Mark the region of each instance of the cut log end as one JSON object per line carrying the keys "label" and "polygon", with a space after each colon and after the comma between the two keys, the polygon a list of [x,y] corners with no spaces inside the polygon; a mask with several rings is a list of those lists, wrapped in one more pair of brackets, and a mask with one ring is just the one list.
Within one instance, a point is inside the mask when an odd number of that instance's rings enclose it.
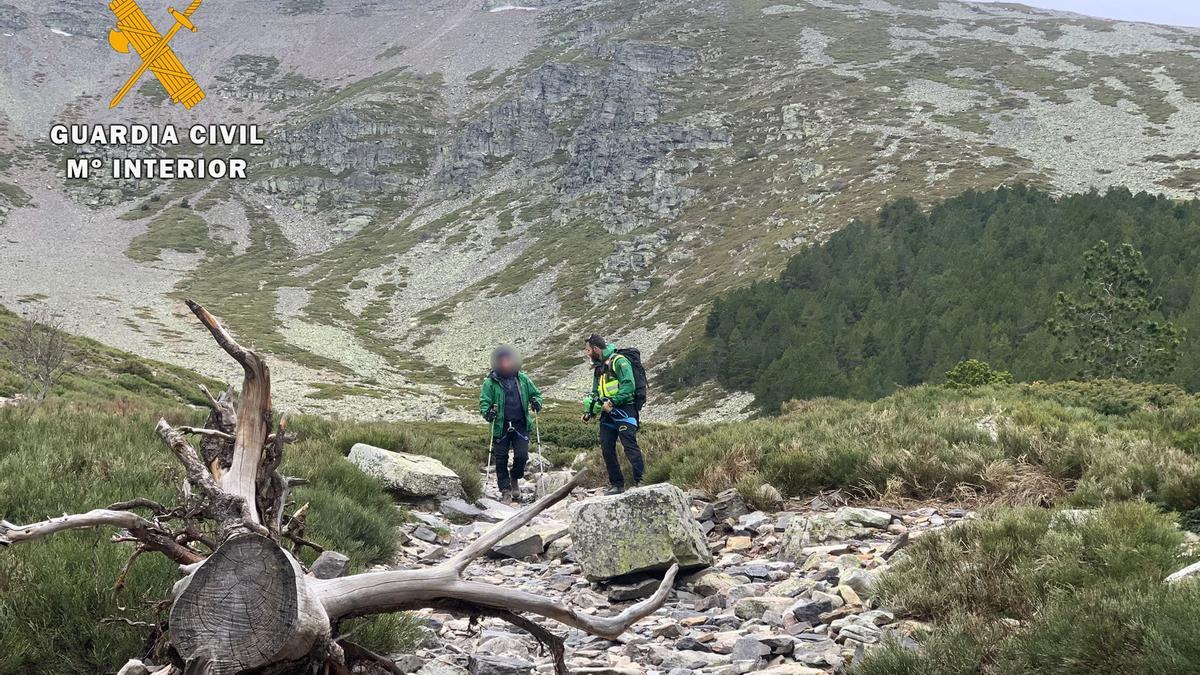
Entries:
{"label": "cut log end", "polygon": [[329,621],[321,604],[314,599],[305,582],[300,566],[273,541],[260,535],[248,534],[231,538],[201,565],[186,583],[176,599],[170,616],[173,645],[187,663],[203,663],[212,675],[234,674],[268,665],[302,659],[310,653],[314,645],[329,637]]}

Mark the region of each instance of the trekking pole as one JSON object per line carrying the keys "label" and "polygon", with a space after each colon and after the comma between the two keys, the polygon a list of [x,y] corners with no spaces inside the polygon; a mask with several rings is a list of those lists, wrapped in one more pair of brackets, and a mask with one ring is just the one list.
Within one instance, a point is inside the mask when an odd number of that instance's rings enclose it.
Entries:
{"label": "trekking pole", "polygon": [[[487,461],[485,473],[485,488],[491,481],[490,477],[493,455],[493,445],[492,422],[488,422],[487,427]],[[494,404],[490,410],[495,413],[496,407]]]}
{"label": "trekking pole", "polygon": [[539,476],[545,473],[546,459],[543,454],[542,443],[540,437],[540,415],[538,412],[534,412],[535,426],[535,431],[539,468]]}

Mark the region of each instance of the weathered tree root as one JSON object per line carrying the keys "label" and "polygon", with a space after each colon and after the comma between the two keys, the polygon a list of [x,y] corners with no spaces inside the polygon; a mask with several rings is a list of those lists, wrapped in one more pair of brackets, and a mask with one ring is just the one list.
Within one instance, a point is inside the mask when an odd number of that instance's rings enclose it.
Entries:
{"label": "weathered tree root", "polygon": [[[21,527],[0,519],[0,548],[39,540],[66,531],[110,526],[121,531],[113,541],[135,543],[135,549],[117,584],[118,589],[138,556],[157,551],[180,565],[182,579],[176,584],[170,604],[169,636],[172,650],[184,675],[231,675],[248,671],[276,672],[306,664],[333,672],[348,672],[356,661],[387,667],[386,659],[333,634],[339,622],[348,618],[424,608],[438,608],[467,615],[497,617],[527,631],[551,651],[557,673],[566,674],[564,641],[523,614],[538,615],[607,639],[615,639],[636,622],[663,606],[679,569],[672,566],[653,596],[612,617],[589,616],[544,596],[460,578],[471,563],[549,507],[563,500],[587,478],[584,473],[486,532],[457,555],[436,567],[360,574],[326,581],[312,578],[284,543],[321,549],[302,535],[307,504],[288,517],[285,513],[291,488],[303,482],[279,474],[287,437],[285,419],[274,431],[269,370],[263,358],[239,345],[213,314],[189,300],[189,307],[225,352],[244,367],[243,388],[235,403],[231,389],[216,397],[203,388],[211,413],[205,428],[173,427],[162,419],[155,431],[183,467],[187,478],[185,504],[171,508],[140,498],[81,514],[66,515]],[[188,435],[200,438],[200,452],[187,441]],[[214,538],[197,521],[216,525]]]}

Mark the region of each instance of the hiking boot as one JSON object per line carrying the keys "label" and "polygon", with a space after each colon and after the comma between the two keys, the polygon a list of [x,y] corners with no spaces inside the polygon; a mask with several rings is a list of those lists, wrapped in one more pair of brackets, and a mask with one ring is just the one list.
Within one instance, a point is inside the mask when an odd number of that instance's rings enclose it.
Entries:
{"label": "hiking boot", "polygon": [[643,481],[639,480],[634,482],[631,489],[637,489],[643,487],[644,487],[644,485]]}
{"label": "hiking boot", "polygon": [[623,486],[613,486],[608,489],[605,493],[606,496],[618,495],[624,493],[625,489]]}
{"label": "hiking boot", "polygon": [[515,486],[509,490],[506,495],[510,501],[516,504],[520,504],[523,503],[522,496],[521,492],[519,488]]}

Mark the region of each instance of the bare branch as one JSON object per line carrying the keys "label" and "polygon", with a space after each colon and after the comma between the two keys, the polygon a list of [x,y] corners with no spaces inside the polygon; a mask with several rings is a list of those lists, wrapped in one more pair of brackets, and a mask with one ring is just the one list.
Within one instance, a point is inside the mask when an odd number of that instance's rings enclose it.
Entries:
{"label": "bare branch", "polygon": [[233,441],[235,436],[215,429],[201,428],[186,426],[176,427],[180,433],[192,435],[209,436],[229,441]]}
{"label": "bare branch", "polygon": [[666,600],[678,571],[678,565],[674,565],[666,574],[656,593],[649,598],[612,617],[588,616],[544,596],[482,583],[462,581],[446,566],[424,570],[401,570],[360,574],[336,579],[313,582],[318,596],[330,617],[336,619],[407,610],[426,607],[430,601],[457,600],[497,609],[534,613],[598,636],[615,639],[632,624],[657,610]]}
{"label": "bare branch", "polygon": [[226,491],[245,500],[249,523],[261,523],[257,502],[259,470],[263,458],[264,446],[272,420],[271,385],[269,368],[257,354],[242,347],[222,325],[218,319],[196,302],[188,300],[187,305],[212,334],[219,346],[243,366],[244,380],[238,403],[233,457],[229,472],[222,477],[221,482]]}
{"label": "bare branch", "polygon": [[22,320],[0,344],[0,355],[5,356],[10,366],[24,380],[24,394],[40,400],[47,397],[60,377],[73,369],[70,342],[60,320],[43,311]]}
{"label": "bare branch", "polygon": [[169,510],[165,506],[155,501],[144,498],[136,498],[129,500],[116,503],[108,507],[109,510],[122,511],[129,511],[135,509],[146,509],[151,511],[158,515],[168,514]]}
{"label": "bare branch", "polygon": [[181,564],[189,564],[203,560],[204,556],[197,551],[176,542],[170,534],[159,525],[131,512],[106,509],[98,509],[86,513],[67,515],[28,525],[20,526],[0,520],[0,547],[42,539],[61,532],[104,527],[112,527],[128,531],[134,541],[147,550],[162,553],[172,560]]}
{"label": "bare branch", "polygon": [[182,434],[170,426],[165,419],[161,419],[155,429],[157,434],[174,454],[184,467],[189,482],[207,496],[211,498],[216,498],[224,495],[223,491],[213,478],[200,459],[195,449],[184,439]]}
{"label": "bare branch", "polygon": [[0,521],[0,547],[45,538],[64,531],[110,527],[128,530],[155,527],[152,523],[132,512],[98,509],[82,514],[67,515],[24,526],[14,525],[5,521]]}
{"label": "bare branch", "polygon": [[482,535],[474,542],[449,561],[443,565],[452,569],[458,574],[465,570],[473,560],[485,554],[506,537],[522,527],[543,511],[566,497],[587,479],[587,471],[583,470],[576,474],[566,485],[528,506]]}
{"label": "bare branch", "polygon": [[265,533],[265,529],[258,525],[253,510],[243,498],[238,495],[228,493],[218,484],[202,463],[195,449],[184,439],[183,435],[170,426],[165,420],[160,419],[155,431],[183,465],[189,483],[197,488],[209,501],[211,513],[221,524],[226,529],[244,526],[256,532]]}

